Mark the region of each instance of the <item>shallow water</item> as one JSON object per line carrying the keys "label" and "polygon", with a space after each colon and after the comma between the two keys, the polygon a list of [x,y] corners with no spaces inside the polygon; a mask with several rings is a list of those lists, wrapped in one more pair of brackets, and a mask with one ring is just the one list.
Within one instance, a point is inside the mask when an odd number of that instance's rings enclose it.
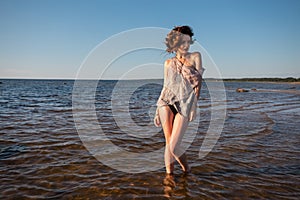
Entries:
{"label": "shallow water", "polygon": [[[199,149],[209,125],[211,113],[211,105],[208,91],[204,84],[198,105],[200,109],[200,121],[196,137],[187,152],[192,171],[189,175],[183,175],[177,163],[174,176],[166,176],[164,168],[145,173],[127,173],[116,170],[99,162],[87,149],[80,139],[74,121],[72,110],[72,97],[73,81],[54,80],[1,80],[0,115],[0,199],[7,199],[299,199],[300,192],[300,85],[263,83],[229,82],[225,84],[227,99],[227,111],[226,120],[221,136],[211,152],[204,159],[199,159]],[[156,84],[145,81],[128,81],[124,83],[129,91],[133,88],[137,88],[131,95],[129,103],[129,110],[132,121],[125,127],[119,127],[114,120],[112,111],[111,97],[116,81],[103,81],[98,84],[95,106],[97,113],[98,122],[106,135],[114,144],[131,152],[151,152],[164,147],[164,139],[162,133],[154,135],[148,139],[136,137],[122,130],[132,126],[138,127],[137,132],[150,133],[150,129],[145,130],[145,126],[153,126],[149,111],[158,97],[161,87],[161,81],[157,80]],[[250,89],[249,93],[238,93],[234,90],[239,87]],[[126,122],[126,116],[119,115]],[[84,108],[80,112],[86,114]],[[120,107],[120,113],[125,110]],[[257,88],[256,92],[250,88]],[[121,90],[126,94],[126,89]]]}

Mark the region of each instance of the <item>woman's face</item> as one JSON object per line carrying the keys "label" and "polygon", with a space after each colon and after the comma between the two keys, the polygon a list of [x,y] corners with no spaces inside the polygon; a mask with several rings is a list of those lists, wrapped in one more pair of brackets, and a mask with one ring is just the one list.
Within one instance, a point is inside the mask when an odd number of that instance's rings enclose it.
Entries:
{"label": "woman's face", "polygon": [[188,53],[190,46],[191,41],[191,37],[188,35],[182,34],[181,38],[181,42],[177,50],[180,54],[184,54]]}

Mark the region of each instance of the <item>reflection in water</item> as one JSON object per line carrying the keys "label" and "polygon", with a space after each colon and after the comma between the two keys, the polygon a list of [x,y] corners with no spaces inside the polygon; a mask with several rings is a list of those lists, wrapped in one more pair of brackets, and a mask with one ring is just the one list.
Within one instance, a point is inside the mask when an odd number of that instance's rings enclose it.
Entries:
{"label": "reflection in water", "polygon": [[175,186],[176,188],[176,183],[174,179],[174,175],[170,174],[167,174],[163,181],[164,191],[166,197],[172,197],[174,192]]}

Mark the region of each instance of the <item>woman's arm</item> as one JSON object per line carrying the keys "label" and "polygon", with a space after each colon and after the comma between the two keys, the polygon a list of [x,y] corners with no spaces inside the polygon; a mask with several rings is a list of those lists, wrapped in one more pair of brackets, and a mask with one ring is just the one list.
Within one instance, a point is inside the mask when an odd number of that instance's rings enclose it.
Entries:
{"label": "woman's arm", "polygon": [[195,87],[195,91],[197,99],[199,99],[201,86],[202,84],[202,74],[203,70],[202,65],[202,61],[201,54],[198,52],[194,52],[193,55],[195,67],[199,73],[200,73],[201,77],[199,81],[199,83],[197,87]]}
{"label": "woman's arm", "polygon": [[[168,77],[168,67],[170,64],[171,60],[169,59],[165,61],[164,66],[164,86],[166,82],[166,81]],[[159,108],[157,107],[154,119],[154,123],[156,127],[160,127],[161,125],[161,123],[159,113]]]}
{"label": "woman's arm", "polygon": [[164,83],[167,79],[168,77],[168,68],[171,62],[171,59],[167,59],[164,63]]}

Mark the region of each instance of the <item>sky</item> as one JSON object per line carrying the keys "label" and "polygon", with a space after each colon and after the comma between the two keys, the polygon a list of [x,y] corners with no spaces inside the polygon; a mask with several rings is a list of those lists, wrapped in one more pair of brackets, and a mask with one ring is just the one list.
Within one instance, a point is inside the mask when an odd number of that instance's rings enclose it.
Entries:
{"label": "sky", "polygon": [[[155,27],[169,30],[178,25],[190,25],[195,33],[194,38],[207,52],[218,68],[222,78],[264,77],[300,77],[300,0],[196,0],[182,1],[174,0],[170,1],[150,0],[88,0],[0,0],[0,78],[24,78],[73,79],[77,77],[79,69],[88,58],[92,51],[104,42],[125,31],[149,27]],[[147,60],[147,53],[151,54],[147,50],[120,60],[119,65],[110,69],[111,74],[123,71],[120,69],[132,60]],[[98,56],[108,58],[110,54],[115,54],[115,50],[119,46],[117,44],[107,48],[107,52]],[[162,77],[161,70],[149,70],[145,78]],[[160,52],[161,57],[153,60],[163,63],[166,56]],[[89,71],[88,77],[93,77],[93,72]],[[208,76],[210,70],[208,66],[206,70]],[[143,39],[147,40],[148,36],[144,35]],[[108,74],[107,78],[114,78]],[[162,36],[161,43],[165,40]],[[134,42],[130,40],[126,42]]]}

